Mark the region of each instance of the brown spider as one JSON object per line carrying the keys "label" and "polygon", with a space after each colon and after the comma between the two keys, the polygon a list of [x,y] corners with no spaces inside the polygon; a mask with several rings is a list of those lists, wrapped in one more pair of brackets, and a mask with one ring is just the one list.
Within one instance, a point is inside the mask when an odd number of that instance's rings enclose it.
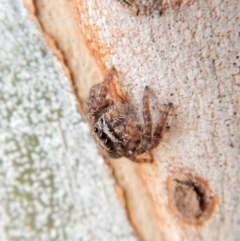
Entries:
{"label": "brown spider", "polygon": [[137,161],[136,156],[153,149],[159,144],[162,138],[164,128],[166,127],[166,121],[170,110],[172,106],[172,102],[168,104],[162,117],[158,122],[153,134],[152,131],[152,123],[149,104],[149,89],[146,85],[143,96],[143,108],[144,128],[136,121],[136,118],[130,109],[130,105],[127,103],[123,103],[108,97],[110,82],[112,80],[116,70],[112,68],[105,78],[104,82],[92,87],[90,91],[90,96],[87,102],[87,114],[92,127],[91,130],[93,135],[96,140],[110,157],[117,158],[124,156],[134,161]]}

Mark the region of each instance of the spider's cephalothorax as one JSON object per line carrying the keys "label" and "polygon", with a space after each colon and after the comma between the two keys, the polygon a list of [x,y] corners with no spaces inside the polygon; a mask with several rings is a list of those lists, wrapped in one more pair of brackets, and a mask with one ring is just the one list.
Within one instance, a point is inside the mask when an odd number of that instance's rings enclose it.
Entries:
{"label": "spider's cephalothorax", "polygon": [[116,70],[112,68],[107,75],[103,83],[93,86],[90,91],[90,95],[87,104],[87,114],[92,127],[92,134],[96,140],[110,157],[117,158],[124,156],[134,161],[137,161],[136,156],[153,149],[158,145],[162,138],[169,112],[172,106],[171,102],[168,104],[162,118],[159,120],[155,129],[152,134],[152,123],[149,104],[149,89],[146,85],[143,95],[143,112],[144,126],[141,126],[136,119],[135,115],[131,112],[129,103],[124,103],[108,97],[110,83]]}

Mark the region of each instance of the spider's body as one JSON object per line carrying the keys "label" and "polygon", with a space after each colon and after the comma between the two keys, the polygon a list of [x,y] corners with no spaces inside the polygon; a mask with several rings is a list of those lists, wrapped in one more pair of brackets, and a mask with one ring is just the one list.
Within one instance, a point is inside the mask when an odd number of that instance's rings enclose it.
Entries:
{"label": "spider's body", "polygon": [[91,88],[90,95],[87,104],[87,112],[92,128],[92,133],[96,140],[103,148],[107,152],[110,157],[117,158],[124,156],[129,158],[134,161],[136,161],[136,156],[141,154],[148,150],[151,150],[157,146],[161,140],[163,131],[165,127],[166,121],[172,104],[169,103],[161,119],[157,124],[157,127],[152,134],[152,123],[149,105],[149,88],[145,87],[143,98],[143,106],[144,128],[140,125],[131,111],[129,103],[122,103],[113,99],[107,98],[110,83],[116,70],[111,69],[106,77],[104,82]]}

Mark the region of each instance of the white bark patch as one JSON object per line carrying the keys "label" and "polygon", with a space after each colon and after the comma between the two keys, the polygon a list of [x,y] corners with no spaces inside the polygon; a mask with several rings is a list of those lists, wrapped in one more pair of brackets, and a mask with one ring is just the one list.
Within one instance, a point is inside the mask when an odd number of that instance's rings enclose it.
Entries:
{"label": "white bark patch", "polygon": [[95,145],[90,136],[88,125],[83,122],[77,110],[75,100],[68,82],[60,65],[47,47],[37,28],[22,5],[21,1],[13,1],[3,0],[0,4],[0,47],[0,154],[0,240],[23,240],[27,241],[66,240],[76,241],[81,240],[122,240],[135,240],[133,232],[126,219],[124,211],[116,196],[112,179],[105,164],[96,151]]}

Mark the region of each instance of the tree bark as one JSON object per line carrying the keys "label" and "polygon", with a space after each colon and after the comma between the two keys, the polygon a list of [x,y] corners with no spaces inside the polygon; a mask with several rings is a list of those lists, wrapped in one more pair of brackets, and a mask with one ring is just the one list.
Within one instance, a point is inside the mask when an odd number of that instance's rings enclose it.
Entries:
{"label": "tree bark", "polygon": [[[123,207],[117,198],[114,183],[108,168],[99,154],[91,137],[88,124],[84,122],[77,108],[76,100],[71,90],[71,86],[67,77],[71,76],[66,68],[63,68],[46,43],[39,29],[40,23],[35,24],[23,4],[21,0],[1,0],[0,6],[0,110],[0,241],[76,241],[83,240],[88,241],[99,240],[123,241],[136,240],[132,229],[126,217]],[[51,38],[43,33],[54,52],[64,64],[64,59]]]}
{"label": "tree bark", "polygon": [[[151,111],[155,125],[164,108],[164,104],[172,102],[174,107],[170,115],[168,123],[171,127],[160,144],[152,153],[153,163],[135,163],[123,158],[115,160],[105,159],[111,168],[117,184],[121,187],[128,216],[139,240],[151,241],[162,240],[237,240],[240,235],[239,225],[240,219],[239,195],[240,143],[240,104],[239,91],[240,85],[239,64],[239,15],[240,9],[238,1],[207,1],[179,2],[179,6],[167,6],[149,10],[138,15],[130,11],[123,11],[115,1],[79,0],[71,0],[75,13],[75,20],[80,28],[81,36],[75,30],[69,39],[88,49],[83,55],[76,56],[74,47],[64,52],[66,59],[80,65],[82,69],[81,76],[77,74],[77,67],[69,64],[74,84],[81,102],[83,103],[91,86],[100,81],[112,66],[116,67],[118,79],[116,83],[119,92],[133,107],[138,113],[136,118],[142,121],[142,98],[144,87],[148,85],[151,89]],[[60,43],[69,38],[56,34],[63,31],[55,29],[51,33]],[[88,68],[83,68],[85,59],[92,61]],[[97,73],[94,78],[89,78],[89,67],[92,73]],[[46,7],[38,8],[39,19],[42,12]],[[47,28],[43,16],[41,23]],[[36,4],[45,2],[38,0]],[[133,3],[141,1],[129,1]]]}

